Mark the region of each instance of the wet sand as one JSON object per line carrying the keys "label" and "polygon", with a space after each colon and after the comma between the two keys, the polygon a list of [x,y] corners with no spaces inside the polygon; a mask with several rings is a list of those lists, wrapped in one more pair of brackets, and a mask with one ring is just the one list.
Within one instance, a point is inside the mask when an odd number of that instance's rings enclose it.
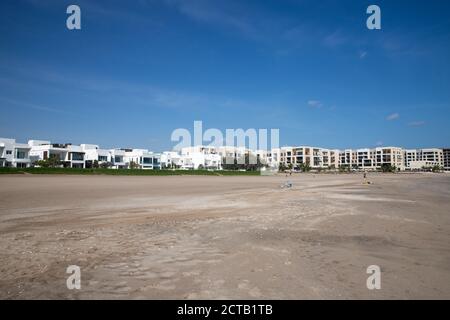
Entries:
{"label": "wet sand", "polygon": [[[309,299],[410,299],[425,298],[450,299],[450,174],[369,174],[370,185],[364,185],[361,174],[300,174],[287,178],[293,182],[291,190],[279,187],[287,180],[284,176],[257,177],[171,176],[150,176],[144,177],[108,176],[0,175],[0,299]],[[77,264],[81,269],[81,290],[69,290],[66,286],[66,267]],[[371,290],[366,288],[367,268],[370,264],[381,267],[381,290]]]}

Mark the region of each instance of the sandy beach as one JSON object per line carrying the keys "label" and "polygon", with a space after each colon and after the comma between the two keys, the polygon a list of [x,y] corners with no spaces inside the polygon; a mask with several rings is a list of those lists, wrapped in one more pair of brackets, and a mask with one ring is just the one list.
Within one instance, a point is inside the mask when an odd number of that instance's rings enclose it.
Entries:
{"label": "sandy beach", "polygon": [[[287,178],[283,175],[273,176],[232,176],[228,177],[200,176],[108,176],[0,175],[0,298],[5,299],[337,299],[450,299],[450,174],[368,174],[371,185],[363,184],[362,174],[300,174]],[[381,290],[368,290],[366,286],[366,268],[377,264],[381,269]],[[66,285],[68,265],[78,265],[81,269],[81,290],[69,290]],[[288,178],[293,184],[292,188],[281,188]]]}

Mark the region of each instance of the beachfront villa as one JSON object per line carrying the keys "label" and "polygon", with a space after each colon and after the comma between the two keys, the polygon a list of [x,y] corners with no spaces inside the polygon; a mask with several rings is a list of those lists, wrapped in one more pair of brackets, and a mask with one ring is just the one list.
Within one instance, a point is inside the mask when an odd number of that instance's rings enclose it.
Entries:
{"label": "beachfront villa", "polygon": [[29,167],[31,164],[30,157],[29,153],[31,148],[26,144],[16,143],[15,139],[0,138],[0,167],[19,167],[17,168]]}

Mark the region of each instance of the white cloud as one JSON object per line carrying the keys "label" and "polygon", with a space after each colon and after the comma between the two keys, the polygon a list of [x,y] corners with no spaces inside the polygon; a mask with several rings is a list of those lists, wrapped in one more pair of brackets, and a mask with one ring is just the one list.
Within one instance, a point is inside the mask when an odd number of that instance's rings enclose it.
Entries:
{"label": "white cloud", "polygon": [[413,122],[409,122],[408,125],[408,126],[417,127],[425,125],[425,121],[411,121]]}
{"label": "white cloud", "polygon": [[317,100],[310,100],[306,103],[311,107],[315,108],[319,108],[323,106],[321,102]]}
{"label": "white cloud", "polygon": [[388,115],[386,118],[387,121],[392,121],[398,119],[400,117],[399,113],[395,113]]}
{"label": "white cloud", "polygon": [[360,59],[364,59],[367,55],[367,51],[363,51],[359,53],[359,57]]}

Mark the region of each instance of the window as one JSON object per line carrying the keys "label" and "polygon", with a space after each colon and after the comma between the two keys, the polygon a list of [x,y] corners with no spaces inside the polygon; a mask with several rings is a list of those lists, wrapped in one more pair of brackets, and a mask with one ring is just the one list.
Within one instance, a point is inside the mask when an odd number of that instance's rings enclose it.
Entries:
{"label": "window", "polygon": [[100,161],[104,162],[108,161],[107,156],[98,156],[98,161]]}
{"label": "window", "polygon": [[12,150],[7,150],[6,153],[7,155],[11,155],[12,154]]}
{"label": "window", "polygon": [[122,157],[118,156],[115,156],[114,158],[114,162],[117,163],[118,162],[122,162]]}
{"label": "window", "polygon": [[84,154],[82,153],[72,153],[72,160],[79,161],[83,161],[84,159]]}
{"label": "window", "polygon": [[16,158],[19,159],[25,159],[26,157],[26,152],[22,151],[17,151],[17,155]]}

